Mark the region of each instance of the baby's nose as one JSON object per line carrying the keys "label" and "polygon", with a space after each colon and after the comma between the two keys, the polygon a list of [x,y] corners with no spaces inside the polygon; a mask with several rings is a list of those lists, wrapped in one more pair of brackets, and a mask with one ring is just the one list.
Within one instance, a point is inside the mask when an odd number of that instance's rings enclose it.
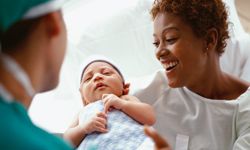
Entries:
{"label": "baby's nose", "polygon": [[97,72],[94,76],[94,80],[96,80],[94,81],[102,79],[102,74],[98,73]]}

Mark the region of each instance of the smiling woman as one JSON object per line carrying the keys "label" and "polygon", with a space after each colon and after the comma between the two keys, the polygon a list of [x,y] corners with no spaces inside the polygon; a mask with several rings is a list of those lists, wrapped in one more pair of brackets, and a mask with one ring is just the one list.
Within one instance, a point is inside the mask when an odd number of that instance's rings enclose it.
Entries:
{"label": "smiling woman", "polygon": [[[156,50],[156,56],[166,70],[166,73],[168,78],[169,86],[174,87],[179,87],[187,84],[193,82],[192,80],[196,80],[205,70],[209,71],[204,65],[207,58],[205,57],[207,53],[203,53],[209,50],[203,46],[204,41],[200,38],[195,35],[191,27],[185,25],[181,18],[171,14],[167,15],[163,14],[156,15],[154,22],[154,34]],[[219,63],[217,60],[217,66]]]}
{"label": "smiling woman", "polygon": [[249,124],[242,116],[250,116],[250,107],[244,104],[249,100],[244,96],[250,94],[248,88],[250,84],[229,74],[222,71],[219,60],[225,49],[226,45],[226,41],[229,37],[228,30],[228,23],[225,5],[221,0],[212,0],[208,1],[198,0],[155,0],[154,4],[151,10],[153,21],[154,30],[153,32],[156,57],[165,70],[159,72],[140,90],[134,93],[138,98],[154,106],[157,114],[157,121],[154,126],[167,140],[173,149],[178,149],[181,147],[185,149],[211,149],[215,150],[230,149],[236,149],[242,146],[246,149],[249,148],[250,131],[248,130]]}

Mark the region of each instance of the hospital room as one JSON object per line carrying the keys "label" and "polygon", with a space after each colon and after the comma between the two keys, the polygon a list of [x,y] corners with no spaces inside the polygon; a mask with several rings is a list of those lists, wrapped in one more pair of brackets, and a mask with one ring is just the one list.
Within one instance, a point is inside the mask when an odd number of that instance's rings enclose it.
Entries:
{"label": "hospital room", "polygon": [[115,150],[250,150],[250,17],[250,0],[96,0],[1,0],[0,8],[0,117],[4,119],[0,123],[0,149],[12,150],[19,149],[42,149]]}

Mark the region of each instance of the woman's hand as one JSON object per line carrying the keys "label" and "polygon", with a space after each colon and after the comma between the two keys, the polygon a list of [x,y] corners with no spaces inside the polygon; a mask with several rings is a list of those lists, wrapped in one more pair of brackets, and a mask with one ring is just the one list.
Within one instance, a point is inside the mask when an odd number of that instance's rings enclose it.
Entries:
{"label": "woman's hand", "polygon": [[95,131],[99,132],[104,133],[108,131],[107,128],[107,117],[105,113],[103,112],[98,112],[96,115],[87,122],[79,126],[82,126],[83,129],[85,134],[87,134],[91,133]]}
{"label": "woman's hand", "polygon": [[169,145],[163,138],[163,137],[160,136],[154,129],[147,126],[145,126],[144,129],[145,134],[148,136],[154,141],[155,145],[155,150],[171,150],[170,146]]}

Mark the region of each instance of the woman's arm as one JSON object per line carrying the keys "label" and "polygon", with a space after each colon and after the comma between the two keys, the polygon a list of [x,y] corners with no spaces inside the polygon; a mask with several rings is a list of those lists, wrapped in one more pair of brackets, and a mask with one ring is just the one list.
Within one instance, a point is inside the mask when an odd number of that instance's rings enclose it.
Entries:
{"label": "woman's arm", "polygon": [[250,145],[250,119],[249,121],[250,115],[250,93],[249,89],[237,99],[238,103],[239,103],[238,108],[236,119],[236,123],[235,132],[237,135],[237,137],[235,141],[233,146],[233,150],[240,150],[249,149]]}
{"label": "woman's arm", "polygon": [[152,125],[156,122],[155,115],[153,108],[153,107],[148,104],[140,102],[136,97],[129,95],[125,95],[120,98],[112,94],[106,94],[103,96],[104,106],[104,111],[106,114],[110,107],[113,107],[122,111],[134,119],[143,124]]}

